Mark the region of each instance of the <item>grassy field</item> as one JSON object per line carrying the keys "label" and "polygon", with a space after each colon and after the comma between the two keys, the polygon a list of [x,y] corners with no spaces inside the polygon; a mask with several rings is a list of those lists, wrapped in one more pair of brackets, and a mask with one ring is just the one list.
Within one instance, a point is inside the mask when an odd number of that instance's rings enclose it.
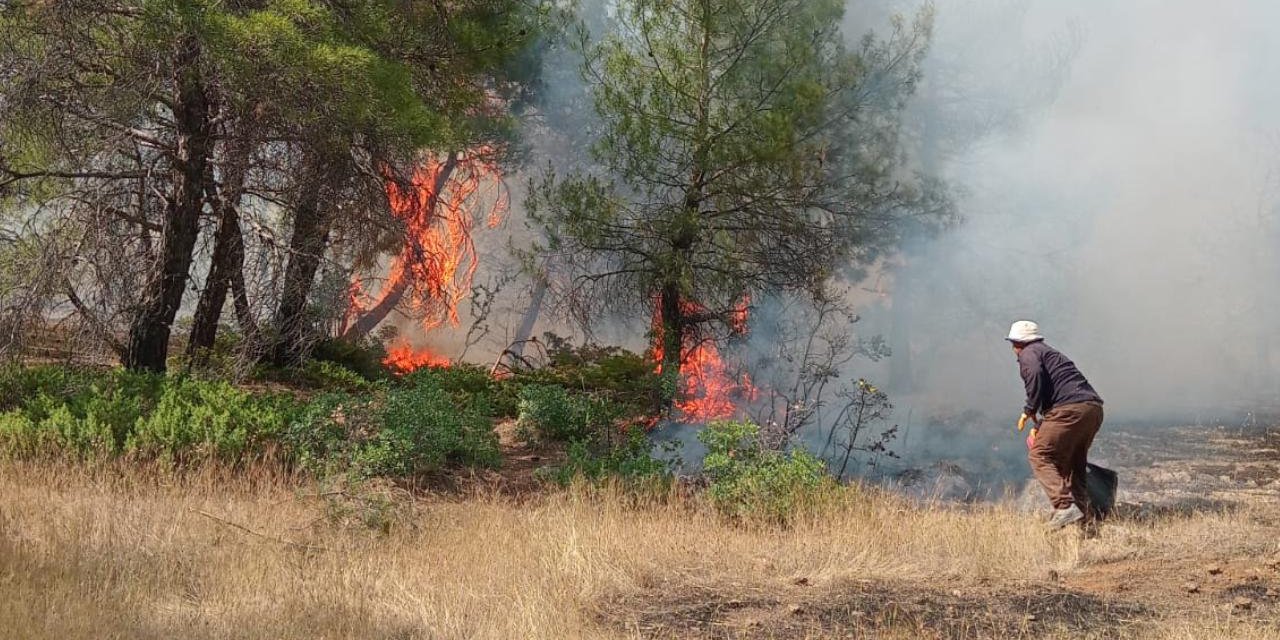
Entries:
{"label": "grassy field", "polygon": [[694,498],[633,499],[614,491],[550,490],[512,498],[477,490],[410,497],[390,487],[364,487],[357,496],[260,471],[232,474],[212,469],[183,476],[122,466],[89,469],[50,463],[6,463],[0,467],[0,628],[18,638],[682,638],[969,637],[1062,638],[1278,638],[1275,589],[1280,587],[1280,549],[1277,510],[1265,506],[1119,520],[1088,541],[1071,534],[1045,534],[1036,519],[997,505],[962,509],[913,505],[875,492],[851,490],[788,529],[742,527],[725,522]]}

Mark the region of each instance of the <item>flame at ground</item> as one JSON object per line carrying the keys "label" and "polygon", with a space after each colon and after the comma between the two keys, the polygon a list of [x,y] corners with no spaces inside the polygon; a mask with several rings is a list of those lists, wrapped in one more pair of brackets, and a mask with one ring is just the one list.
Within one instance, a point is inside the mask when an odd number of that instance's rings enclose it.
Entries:
{"label": "flame at ground", "polygon": [[[689,337],[686,341],[680,364],[679,397],[674,405],[689,421],[702,422],[731,418],[738,414],[739,403],[755,401],[759,393],[746,372],[735,378],[729,371],[715,342]],[[746,332],[749,298],[744,298],[740,306],[731,311],[730,324],[733,331],[740,334]],[[660,374],[663,355],[661,334],[659,330],[653,351]],[[692,315],[701,311],[701,307],[690,301],[682,301],[681,305],[686,313]]]}
{"label": "flame at ground", "polygon": [[398,375],[406,374],[425,367],[437,368],[451,366],[448,358],[423,348],[416,348],[408,343],[402,341],[392,346],[382,362]]}
{"label": "flame at ground", "polygon": [[677,402],[678,409],[691,419],[702,422],[733,417],[738,411],[738,402],[754,400],[757,394],[748,374],[744,373],[736,379],[729,373],[718,349],[712,342],[702,342],[685,354],[680,369],[682,399]]}

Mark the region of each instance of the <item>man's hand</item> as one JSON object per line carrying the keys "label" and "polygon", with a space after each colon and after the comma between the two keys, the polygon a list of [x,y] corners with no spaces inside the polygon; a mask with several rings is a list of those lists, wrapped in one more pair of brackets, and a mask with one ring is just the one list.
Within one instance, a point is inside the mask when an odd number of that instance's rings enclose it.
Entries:
{"label": "man's hand", "polygon": [[1022,413],[1017,424],[1018,431],[1021,432],[1025,429],[1027,423],[1032,421],[1032,423],[1036,422],[1035,418],[1025,413]]}
{"label": "man's hand", "polygon": [[1028,437],[1026,438],[1026,442],[1028,449],[1033,448],[1038,430],[1038,428],[1034,427],[1030,430]]}

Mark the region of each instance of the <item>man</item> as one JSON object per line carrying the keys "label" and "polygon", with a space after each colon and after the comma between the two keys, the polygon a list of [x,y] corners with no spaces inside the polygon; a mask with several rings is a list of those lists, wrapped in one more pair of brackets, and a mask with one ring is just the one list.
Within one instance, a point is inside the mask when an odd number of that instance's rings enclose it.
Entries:
{"label": "man", "polygon": [[1026,402],[1017,428],[1022,431],[1028,421],[1036,423],[1027,440],[1029,450],[1028,457],[1033,474],[1043,487],[1055,510],[1048,526],[1054,530],[1084,521],[1090,512],[1088,495],[1085,482],[1087,453],[1103,421],[1103,401],[1071,360],[1045,343],[1036,322],[1024,321],[1014,322],[1007,337],[1017,357],[1026,392]]}

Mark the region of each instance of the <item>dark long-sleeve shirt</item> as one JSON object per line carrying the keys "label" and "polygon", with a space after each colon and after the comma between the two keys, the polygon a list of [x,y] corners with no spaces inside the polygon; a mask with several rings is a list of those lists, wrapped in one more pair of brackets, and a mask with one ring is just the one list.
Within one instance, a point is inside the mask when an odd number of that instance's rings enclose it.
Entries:
{"label": "dark long-sleeve shirt", "polygon": [[1090,401],[1101,403],[1102,399],[1071,360],[1042,341],[1026,345],[1018,357],[1020,372],[1026,391],[1026,400],[1023,412],[1030,416],[1046,413],[1056,406]]}

